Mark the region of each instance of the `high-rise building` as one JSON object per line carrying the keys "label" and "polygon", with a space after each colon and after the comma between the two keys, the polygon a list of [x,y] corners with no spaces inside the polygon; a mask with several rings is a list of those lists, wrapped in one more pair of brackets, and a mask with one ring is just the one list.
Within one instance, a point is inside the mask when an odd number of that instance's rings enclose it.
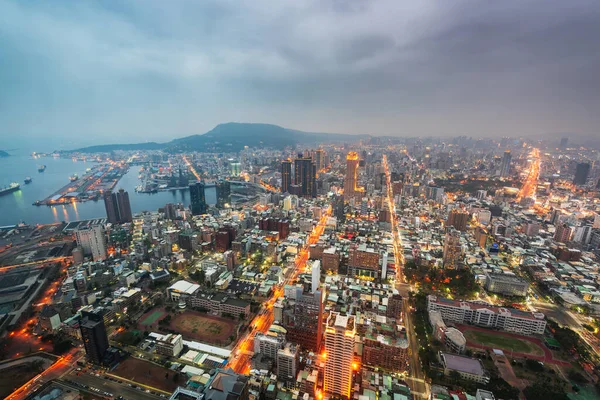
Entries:
{"label": "high-rise building", "polygon": [[319,290],[320,286],[320,281],[321,261],[319,260],[315,260],[312,265],[311,276],[311,289],[313,293]]}
{"label": "high-rise building", "polygon": [[564,137],[566,138],[561,138],[560,144],[560,148],[561,150],[565,150],[567,148],[568,142],[568,138]]}
{"label": "high-rise building", "polygon": [[352,390],[352,371],[356,331],[355,324],[355,317],[350,315],[348,316],[335,312],[331,312],[327,319],[325,334],[325,356],[324,391],[327,393],[340,395],[347,399],[351,398]]}
{"label": "high-rise building", "polygon": [[295,382],[298,369],[299,354],[299,350],[297,345],[291,343],[287,343],[284,348],[278,350],[277,355],[277,378],[287,382]]}
{"label": "high-rise building", "polygon": [[511,162],[512,158],[510,150],[506,150],[504,153],[501,164],[500,172],[500,176],[502,177],[506,177],[510,176],[510,172]]}
{"label": "high-rise building", "polygon": [[318,290],[313,293],[300,289],[294,299],[286,299],[286,305],[283,314],[282,326],[287,330],[286,339],[291,342],[301,345],[303,349],[307,350],[316,351],[320,349],[322,337],[323,305],[322,291]]}
{"label": "high-rise building", "polygon": [[313,153],[314,161],[314,162],[316,166],[317,172],[321,170],[325,167],[324,152],[322,149],[318,149]]}
{"label": "high-rise building", "polygon": [[294,161],[294,170],[295,184],[301,187],[300,195],[304,197],[316,197],[316,165],[313,163],[311,158],[299,158]]}
{"label": "high-rise building", "polygon": [[462,254],[462,247],[460,243],[460,232],[456,230],[451,228],[447,232],[444,239],[443,258],[443,262],[444,268],[449,268],[453,269],[458,267],[461,260]]}
{"label": "high-rise building", "polygon": [[354,152],[348,152],[346,160],[346,174],[344,182],[344,200],[348,201],[356,196],[357,188],[357,172],[359,164],[359,158],[358,153]]}
{"label": "high-rise building", "polygon": [[579,163],[576,165],[576,169],[575,176],[573,182],[576,185],[581,186],[585,185],[589,176],[590,168],[590,164],[588,163]]}
{"label": "high-rise building", "polygon": [[84,255],[91,255],[94,261],[104,260],[107,257],[106,240],[103,228],[97,225],[95,226],[89,226],[81,228],[76,231],[76,235],[77,245],[82,248]]}
{"label": "high-rise building", "polygon": [[119,214],[118,203],[117,199],[116,194],[110,191],[106,191],[104,194],[104,203],[106,211],[107,217],[108,222],[112,224],[119,224]]}
{"label": "high-rise building", "polygon": [[555,235],[554,236],[554,240],[558,242],[564,243],[568,242],[571,238],[573,231],[573,230],[569,225],[565,224],[560,224],[556,229]]}
{"label": "high-rise building", "polygon": [[132,213],[128,193],[123,189],[121,189],[116,193],[110,191],[104,192],[104,201],[108,222],[113,224],[131,222],[132,220]]}
{"label": "high-rise building", "polygon": [[230,166],[231,170],[230,172],[232,176],[237,177],[240,175],[241,171],[241,163],[236,161],[230,160]]}
{"label": "high-rise building", "polygon": [[123,189],[119,189],[117,194],[119,214],[119,222],[121,223],[132,222],[132,214],[130,202],[128,193]]}
{"label": "high-rise building", "polygon": [[282,177],[281,192],[284,193],[289,192],[289,188],[292,182],[291,183],[292,173],[292,165],[291,161],[287,160],[283,160],[281,166],[281,173]]}
{"label": "high-rise building", "polygon": [[190,184],[190,190],[191,210],[193,215],[199,215],[206,214],[207,210],[207,206],[205,196],[205,186],[203,182],[196,182]]}
{"label": "high-rise building", "polygon": [[80,329],[83,342],[87,357],[93,364],[102,364],[103,359],[107,349],[109,348],[109,344],[103,317],[101,310],[97,309],[92,311],[82,311],[82,319],[80,323]]}
{"label": "high-rise building", "polygon": [[219,208],[225,208],[226,206],[231,204],[231,182],[226,180],[220,180],[216,182],[216,195],[217,199],[216,206]]}
{"label": "high-rise building", "polygon": [[464,233],[467,229],[467,225],[469,218],[469,213],[464,210],[460,209],[452,209],[449,214],[447,219],[446,226],[450,227],[450,226]]}

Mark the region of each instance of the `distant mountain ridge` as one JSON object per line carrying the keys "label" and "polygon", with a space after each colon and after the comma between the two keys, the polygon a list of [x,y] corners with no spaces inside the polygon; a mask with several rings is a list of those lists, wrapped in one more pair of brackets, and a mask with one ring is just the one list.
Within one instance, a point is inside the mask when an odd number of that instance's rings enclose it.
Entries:
{"label": "distant mountain ridge", "polygon": [[198,151],[209,152],[213,151],[236,152],[247,146],[252,147],[266,147],[278,149],[299,144],[308,144],[321,142],[340,143],[348,141],[353,142],[363,139],[370,139],[371,135],[359,135],[305,132],[281,127],[277,125],[257,123],[237,123],[231,122],[218,125],[207,133],[187,136],[164,143],[151,142],[134,144],[111,144],[91,146],[73,150],[73,152],[108,152],[118,150],[163,150],[171,152]]}

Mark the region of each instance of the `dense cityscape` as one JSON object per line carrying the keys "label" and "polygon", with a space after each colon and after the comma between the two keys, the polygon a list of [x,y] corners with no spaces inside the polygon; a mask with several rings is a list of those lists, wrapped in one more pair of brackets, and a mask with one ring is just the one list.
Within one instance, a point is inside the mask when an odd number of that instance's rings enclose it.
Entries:
{"label": "dense cityscape", "polygon": [[[46,157],[84,159],[93,165],[87,173],[30,207],[73,207],[88,201],[102,202],[106,212],[94,219],[4,226],[0,230],[1,357],[0,395],[8,399],[201,399],[205,400],[310,399],[578,399],[598,397],[600,329],[600,153],[595,149],[571,144],[567,137],[554,142],[516,138],[478,139],[463,136],[449,139],[366,138],[355,142],[325,142],[276,148],[247,146],[233,152],[143,150],[77,151],[33,155],[41,164]],[[159,208],[135,212],[135,199],[161,191],[186,192],[190,203],[167,203]],[[120,178],[129,171],[137,171],[139,183],[132,194],[120,187]],[[205,195],[210,188],[217,192],[214,204]]]}

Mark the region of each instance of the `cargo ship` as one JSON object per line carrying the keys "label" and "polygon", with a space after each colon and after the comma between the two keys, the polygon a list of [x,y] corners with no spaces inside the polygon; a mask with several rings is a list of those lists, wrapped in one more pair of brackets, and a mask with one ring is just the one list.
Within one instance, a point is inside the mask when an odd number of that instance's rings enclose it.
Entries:
{"label": "cargo ship", "polygon": [[20,190],[20,184],[13,182],[8,186],[1,189],[0,190],[0,196],[4,195]]}
{"label": "cargo ship", "polygon": [[75,174],[69,177],[69,178],[71,182],[74,182],[78,180],[79,179],[78,174]]}
{"label": "cargo ship", "polygon": [[38,172],[44,172],[46,168],[46,165],[42,165],[38,166]]}
{"label": "cargo ship", "polygon": [[28,176],[28,177],[25,178],[24,181],[25,184],[28,184],[32,182],[32,178]]}

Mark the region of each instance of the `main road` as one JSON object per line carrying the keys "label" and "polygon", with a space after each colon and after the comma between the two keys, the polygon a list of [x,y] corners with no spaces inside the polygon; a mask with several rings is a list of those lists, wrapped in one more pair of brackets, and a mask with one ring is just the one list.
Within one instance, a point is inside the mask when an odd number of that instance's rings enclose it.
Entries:
{"label": "main road", "polygon": [[57,379],[69,371],[75,363],[81,356],[80,349],[76,347],[70,350],[65,356],[61,357],[53,364],[45,370],[27,382],[7,397],[6,400],[21,400],[27,398],[44,383],[54,379]]}
{"label": "main road", "polygon": [[282,285],[275,288],[269,298],[263,304],[263,308],[250,324],[249,330],[237,343],[232,352],[232,354],[227,366],[233,369],[235,372],[247,374],[250,370],[250,360],[253,354],[254,337],[257,332],[266,333],[274,321],[273,306],[279,297],[283,296],[285,286],[295,281],[299,274],[305,271],[308,258],[308,249],[310,245],[316,243],[323,232],[328,218],[331,214],[332,209],[330,205],[310,234],[307,242],[296,257],[294,270],[285,280]]}
{"label": "main road", "polygon": [[395,267],[395,277],[396,287],[403,298],[403,302],[404,324],[406,328],[407,336],[409,343],[410,367],[410,374],[407,380],[415,397],[422,398],[429,398],[429,390],[419,357],[419,347],[414,329],[413,316],[408,299],[410,285],[405,282],[403,269],[404,265],[404,250],[402,245],[395,205],[393,201],[393,192],[391,182],[391,176],[386,155],[383,155],[382,165],[383,164],[386,176],[387,192],[386,201],[391,214],[391,225],[393,240]]}

